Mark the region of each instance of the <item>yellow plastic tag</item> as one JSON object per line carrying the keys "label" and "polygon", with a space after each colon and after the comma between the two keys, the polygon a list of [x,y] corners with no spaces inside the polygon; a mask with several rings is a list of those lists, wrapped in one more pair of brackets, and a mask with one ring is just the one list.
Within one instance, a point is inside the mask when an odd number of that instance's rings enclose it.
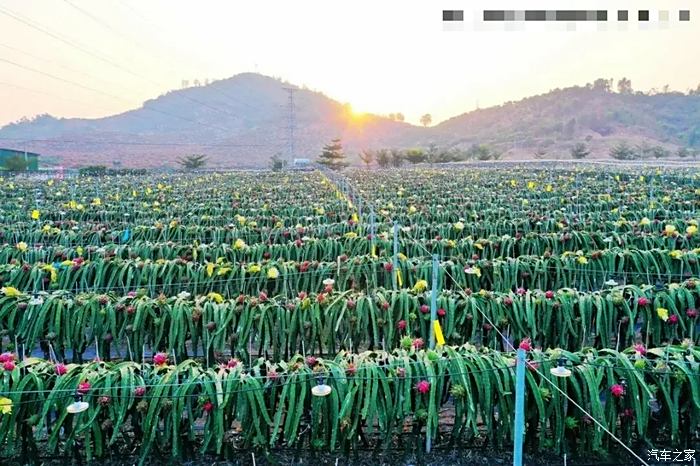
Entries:
{"label": "yellow plastic tag", "polygon": [[402,275],[400,269],[397,269],[396,272],[397,280],[399,287],[402,287]]}
{"label": "yellow plastic tag", "polygon": [[371,251],[371,256],[373,257],[377,257],[376,252],[376,245],[372,244]]}
{"label": "yellow plastic tag", "polygon": [[445,340],[442,331],[441,326],[438,320],[434,320],[433,323],[434,330],[436,342],[436,344],[441,346],[445,344]]}

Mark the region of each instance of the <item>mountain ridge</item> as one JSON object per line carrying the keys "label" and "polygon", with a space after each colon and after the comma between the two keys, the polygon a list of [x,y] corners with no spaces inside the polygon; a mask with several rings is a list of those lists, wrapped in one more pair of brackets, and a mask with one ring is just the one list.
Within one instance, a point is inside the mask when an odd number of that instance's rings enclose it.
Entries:
{"label": "mountain ridge", "polygon": [[356,115],[345,105],[321,93],[255,73],[243,73],[205,85],[170,91],[144,102],[141,107],[118,114],[93,119],[75,118],[57,118],[46,115],[0,127],[0,145],[11,147],[14,141],[24,149],[56,157],[66,166],[119,163],[123,166],[148,167],[175,166],[177,158],[188,153],[210,154],[210,167],[254,167],[266,165],[272,154],[289,155],[289,116],[287,87],[295,89],[295,152],[297,157],[314,158],[324,143],[335,137],[341,137],[352,161],[357,162],[356,153],[363,149],[424,147],[432,143],[445,148],[464,150],[474,144],[489,144],[508,158],[530,158],[534,153],[565,158],[575,142],[587,142],[594,157],[605,157],[611,146],[620,142],[661,146],[669,149],[700,146],[700,95],[673,93],[650,95],[637,92],[616,93],[590,85],[569,87],[487,108],[462,113],[431,127],[422,127],[372,114]]}

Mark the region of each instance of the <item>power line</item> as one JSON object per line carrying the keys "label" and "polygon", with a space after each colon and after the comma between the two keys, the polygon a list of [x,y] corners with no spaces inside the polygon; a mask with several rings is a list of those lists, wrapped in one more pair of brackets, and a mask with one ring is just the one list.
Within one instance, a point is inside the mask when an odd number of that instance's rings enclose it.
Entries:
{"label": "power line", "polygon": [[44,62],[55,65],[72,73],[76,73],[81,74],[90,78],[112,86],[116,86],[127,89],[120,84],[106,81],[101,78],[73,68],[64,65],[54,60],[47,59],[9,45],[5,44],[0,44],[0,47],[7,49],[12,51],[32,58],[36,60]]}
{"label": "power line", "polygon": [[[20,68],[32,72],[43,75],[56,80],[93,92],[98,93],[107,97],[125,102],[129,102],[122,98],[82,84],[33,68],[0,57],[0,61]],[[143,110],[147,110],[185,121],[203,126],[210,127],[219,130],[227,131],[225,128],[212,125],[173,114],[149,107],[143,106]],[[134,116],[138,118],[144,118],[131,113],[130,116]]]}
{"label": "power line", "polygon": [[87,145],[105,145],[146,146],[171,146],[178,147],[183,146],[187,147],[191,146],[210,147],[223,147],[227,148],[236,147],[279,147],[281,144],[236,144],[214,143],[206,143],[164,142],[160,143],[152,142],[135,142],[107,140],[93,141],[86,140],[54,139],[40,139],[11,137],[0,137],[1,140],[36,143],[59,143]]}
{"label": "power line", "polygon": [[[168,87],[151,79],[133,71],[112,60],[111,59],[91,50],[79,43],[69,38],[66,38],[59,34],[49,30],[37,23],[22,17],[13,11],[0,7],[0,13],[5,15],[57,40],[90,56],[124,72],[140,79],[144,80],[157,87]],[[231,113],[209,105],[185,94],[179,93],[174,94],[178,96],[194,103],[230,117],[239,118],[239,117]],[[218,129],[224,131],[230,131],[220,126]]]}
{"label": "power line", "polygon": [[[88,106],[94,109],[94,103],[90,103],[61,96],[58,96],[44,91],[33,89],[19,85],[2,81],[0,81],[0,86],[4,86],[11,87],[29,92],[40,94],[78,104]],[[1,139],[21,139],[19,138],[0,138]]]}
{"label": "power line", "polygon": [[[127,35],[121,32],[106,21],[94,15],[82,8],[76,5],[70,0],[62,0],[76,10],[93,21],[124,40],[136,46],[138,50],[144,50],[146,47],[142,43]],[[210,89],[230,100],[248,107],[255,109],[255,107],[222,91],[214,86],[211,86]],[[171,70],[175,71],[177,67],[169,60],[165,57],[160,56],[158,57],[166,60]],[[133,12],[134,10],[123,2],[121,4]],[[240,118],[236,115],[229,112],[226,112],[235,118]],[[142,18],[143,20],[143,15],[136,15]]]}

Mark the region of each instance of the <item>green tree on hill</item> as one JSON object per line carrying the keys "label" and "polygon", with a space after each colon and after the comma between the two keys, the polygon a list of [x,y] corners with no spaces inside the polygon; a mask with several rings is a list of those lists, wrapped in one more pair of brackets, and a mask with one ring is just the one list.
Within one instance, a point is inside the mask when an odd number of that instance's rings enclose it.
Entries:
{"label": "green tree on hill", "polygon": [[195,170],[201,168],[205,166],[208,160],[208,156],[201,154],[194,154],[178,159],[178,163],[180,164],[183,169],[191,170]]}
{"label": "green tree on hill", "polygon": [[330,143],[325,145],[317,160],[319,164],[323,165],[332,170],[340,170],[348,166],[349,164],[346,160],[346,156],[343,151],[341,141],[339,138],[335,138]]}
{"label": "green tree on hill", "polygon": [[391,161],[391,156],[388,150],[386,149],[381,149],[376,152],[376,161],[380,168],[386,168],[390,165]]}
{"label": "green tree on hill", "polygon": [[587,148],[586,143],[580,142],[574,145],[571,150],[571,155],[573,159],[582,159],[588,156],[590,152]]}
{"label": "green tree on hill", "polygon": [[269,166],[271,170],[276,171],[282,171],[287,165],[287,160],[283,159],[280,154],[274,154],[270,159],[270,161]]}
{"label": "green tree on hill", "polygon": [[615,159],[620,160],[634,160],[639,158],[639,157],[635,150],[625,143],[623,142],[610,149],[610,156]]}
{"label": "green tree on hill", "polygon": [[365,165],[368,170],[370,166],[375,159],[375,155],[374,151],[368,149],[364,149],[360,152],[359,156],[362,161]]}

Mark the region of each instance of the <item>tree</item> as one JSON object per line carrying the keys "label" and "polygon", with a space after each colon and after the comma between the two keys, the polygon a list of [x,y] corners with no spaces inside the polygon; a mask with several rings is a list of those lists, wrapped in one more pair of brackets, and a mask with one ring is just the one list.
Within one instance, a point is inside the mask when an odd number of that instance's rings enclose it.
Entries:
{"label": "tree", "polygon": [[392,166],[397,168],[401,166],[403,164],[404,160],[404,156],[403,152],[399,149],[391,149],[390,152],[390,156],[391,164]]}
{"label": "tree", "polygon": [[586,143],[580,142],[574,145],[571,149],[571,155],[573,159],[582,159],[587,157],[591,153],[587,148]]}
{"label": "tree", "polygon": [[203,154],[193,154],[177,160],[183,169],[192,170],[196,170],[201,168],[205,166],[208,161],[208,157]]}
{"label": "tree", "polygon": [[608,80],[607,79],[599,78],[594,81],[593,85],[593,89],[596,90],[600,90],[606,92],[610,92],[611,90],[612,85],[613,81],[612,79]]}
{"label": "tree", "polygon": [[450,150],[440,150],[433,159],[433,163],[444,163],[455,162],[464,159],[468,158],[468,154],[463,154],[457,149],[452,149]]}
{"label": "tree", "polygon": [[689,156],[691,155],[691,151],[688,148],[684,147],[679,147],[676,153],[676,156],[680,158],[684,158]]}
{"label": "tree", "polygon": [[671,155],[669,150],[657,145],[657,146],[652,147],[650,152],[653,157],[658,159],[661,158],[669,157]]}
{"label": "tree", "polygon": [[359,156],[362,161],[366,166],[367,169],[371,165],[375,158],[375,154],[372,150],[364,149],[360,152]]}
{"label": "tree", "polygon": [[436,144],[432,143],[430,143],[426,151],[426,161],[429,163],[436,163],[439,154],[439,150]]}
{"label": "tree", "polygon": [[323,165],[332,170],[341,170],[349,165],[346,160],[346,156],[343,151],[341,141],[339,138],[334,138],[330,143],[325,145],[317,160],[319,164]]}
{"label": "tree", "polygon": [[270,162],[269,165],[272,171],[282,171],[287,165],[288,163],[279,153],[274,155],[270,158]]}
{"label": "tree", "polygon": [[497,154],[492,151],[490,147],[484,144],[475,145],[475,144],[471,146],[468,152],[468,157],[472,159],[483,161],[491,160],[493,158],[494,160],[500,158],[501,154]]}
{"label": "tree", "polygon": [[26,171],[28,167],[28,164],[24,157],[19,155],[15,155],[7,158],[4,162],[3,166],[5,170],[10,171]]}
{"label": "tree", "polygon": [[406,151],[403,157],[408,162],[412,164],[424,163],[427,159],[427,155],[422,149],[416,148],[418,149],[410,149]]}
{"label": "tree", "polygon": [[391,162],[391,156],[388,150],[386,149],[381,149],[376,152],[376,159],[377,163],[381,168],[385,168],[389,166]]}
{"label": "tree", "polygon": [[638,155],[631,147],[629,147],[626,143],[622,142],[610,149],[610,156],[615,159],[620,160],[634,160],[640,157]]}
{"label": "tree", "polygon": [[103,176],[107,174],[107,167],[103,165],[91,165],[89,166],[81,167],[78,172],[80,176]]}
{"label": "tree", "polygon": [[432,122],[432,118],[431,114],[427,113],[420,117],[420,123],[425,127],[429,126]]}
{"label": "tree", "polygon": [[628,79],[624,77],[618,81],[617,86],[618,92],[621,94],[632,94],[633,92],[631,81],[631,80]]}
{"label": "tree", "polygon": [[403,114],[399,112],[400,113],[396,113],[395,116],[396,121],[402,122],[406,119],[405,118]]}

